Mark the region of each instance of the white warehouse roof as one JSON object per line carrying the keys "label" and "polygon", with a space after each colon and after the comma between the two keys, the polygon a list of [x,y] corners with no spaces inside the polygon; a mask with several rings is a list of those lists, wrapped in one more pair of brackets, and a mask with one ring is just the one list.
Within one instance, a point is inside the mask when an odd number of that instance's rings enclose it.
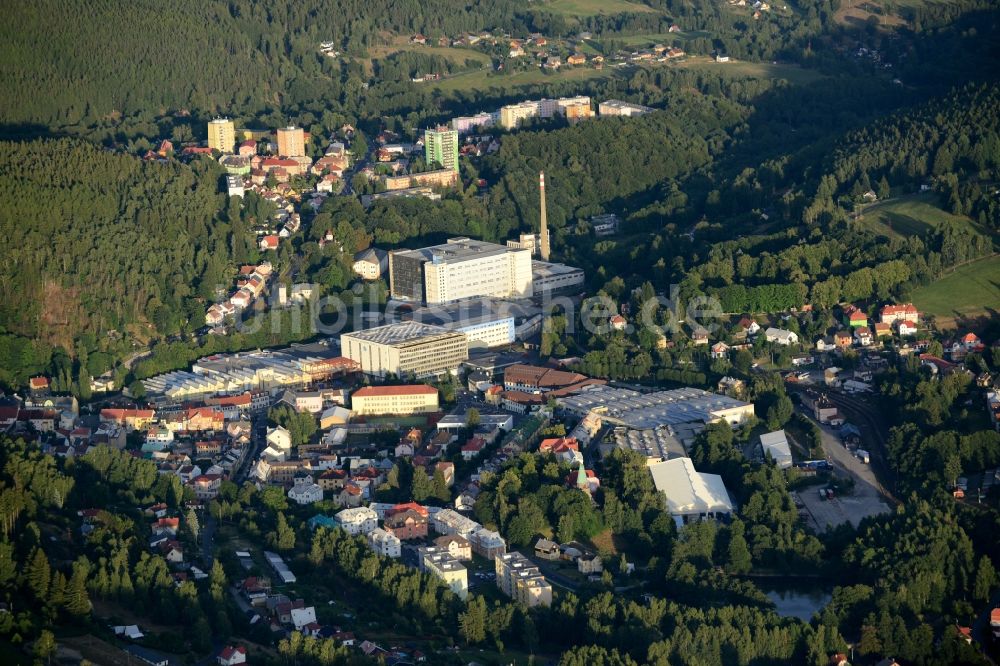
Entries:
{"label": "white warehouse roof", "polygon": [[690,459],[685,457],[656,463],[649,466],[656,489],[666,495],[667,509],[670,514],[676,516],[696,516],[722,513],[727,514],[732,513],[733,507],[728,491],[719,475],[697,472]]}

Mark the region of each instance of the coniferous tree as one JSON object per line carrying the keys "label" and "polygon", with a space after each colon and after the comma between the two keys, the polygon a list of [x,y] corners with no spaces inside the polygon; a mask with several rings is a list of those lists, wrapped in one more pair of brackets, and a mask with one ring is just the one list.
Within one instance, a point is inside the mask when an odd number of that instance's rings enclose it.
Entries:
{"label": "coniferous tree", "polygon": [[49,562],[45,553],[41,548],[36,548],[28,566],[26,573],[27,582],[36,599],[40,601],[46,601],[51,581],[51,571]]}

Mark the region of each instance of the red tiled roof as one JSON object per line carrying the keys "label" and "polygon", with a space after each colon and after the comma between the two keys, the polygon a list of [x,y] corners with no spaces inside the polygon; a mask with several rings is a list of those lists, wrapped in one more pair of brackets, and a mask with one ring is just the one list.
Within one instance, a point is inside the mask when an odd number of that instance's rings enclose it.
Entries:
{"label": "red tiled roof", "polygon": [[412,510],[425,517],[429,515],[427,508],[412,501],[410,502],[398,504],[392,507],[388,513],[391,515],[409,510]]}

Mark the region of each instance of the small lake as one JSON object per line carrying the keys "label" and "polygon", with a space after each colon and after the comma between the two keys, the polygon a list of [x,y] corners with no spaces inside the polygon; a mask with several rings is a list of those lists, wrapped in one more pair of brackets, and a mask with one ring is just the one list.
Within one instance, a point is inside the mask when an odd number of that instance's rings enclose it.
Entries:
{"label": "small lake", "polygon": [[830,592],[819,588],[797,589],[788,587],[768,589],[762,586],[762,590],[768,598],[775,604],[777,613],[783,617],[795,617],[807,622],[811,621],[812,616],[830,602],[832,596]]}

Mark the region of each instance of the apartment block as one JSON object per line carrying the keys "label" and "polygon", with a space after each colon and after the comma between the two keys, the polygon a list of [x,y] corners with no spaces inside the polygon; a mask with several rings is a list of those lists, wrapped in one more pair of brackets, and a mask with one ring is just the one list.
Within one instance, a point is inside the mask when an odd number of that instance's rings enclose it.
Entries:
{"label": "apartment block", "polygon": [[460,598],[464,600],[468,597],[468,573],[466,567],[446,550],[435,546],[418,548],[420,569],[435,576],[440,579]]}
{"label": "apartment block", "polygon": [[278,154],[283,157],[300,157],[305,156],[305,143],[304,130],[301,128],[290,126],[286,128],[279,128],[277,131]]}
{"label": "apartment block", "polygon": [[552,587],[534,563],[518,551],[501,555],[495,558],[496,582],[499,589],[508,597],[529,607],[541,605],[548,606],[552,604]]}
{"label": "apartment block", "polygon": [[213,150],[217,150],[223,153],[233,153],[235,145],[235,126],[233,121],[227,118],[215,118],[208,123],[208,147]]}
{"label": "apartment block", "polygon": [[424,136],[425,162],[429,166],[435,163],[440,164],[443,169],[452,171],[456,173],[459,171],[459,152],[458,131],[444,126],[440,126],[434,129],[427,129]]}

